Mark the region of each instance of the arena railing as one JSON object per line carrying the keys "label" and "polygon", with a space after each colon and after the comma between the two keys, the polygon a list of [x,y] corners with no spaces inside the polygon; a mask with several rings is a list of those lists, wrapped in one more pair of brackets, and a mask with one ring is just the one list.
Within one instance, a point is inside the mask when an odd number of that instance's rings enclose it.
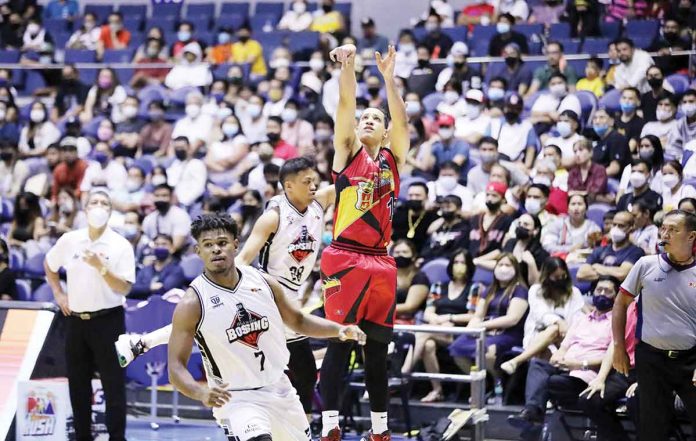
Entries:
{"label": "arena railing", "polygon": [[450,327],[426,325],[395,325],[394,331],[416,333],[430,333],[454,335],[467,335],[476,338],[476,348],[473,367],[470,374],[452,374],[413,372],[408,375],[413,379],[436,380],[465,383],[471,383],[471,408],[473,412],[469,425],[473,425],[474,431],[473,441],[485,441],[485,424],[488,420],[485,395],[486,373],[485,346],[486,332],[485,328]]}

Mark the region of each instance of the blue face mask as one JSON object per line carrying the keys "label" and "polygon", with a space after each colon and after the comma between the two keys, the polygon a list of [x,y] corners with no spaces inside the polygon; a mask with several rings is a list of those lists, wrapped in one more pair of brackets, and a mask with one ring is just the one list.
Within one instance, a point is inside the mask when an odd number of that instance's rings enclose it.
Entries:
{"label": "blue face mask", "polygon": [[637,107],[635,104],[631,103],[625,103],[621,102],[620,105],[621,111],[624,113],[629,113],[635,111]]}
{"label": "blue face mask", "polygon": [[614,299],[603,295],[594,295],[592,298],[592,302],[596,309],[600,311],[607,311],[613,308],[614,303]]}
{"label": "blue face mask", "polygon": [[489,100],[494,101],[498,101],[503,99],[505,94],[504,90],[500,88],[489,88],[487,93],[488,95]]}
{"label": "blue face mask", "polygon": [[191,36],[191,33],[187,31],[180,31],[177,33],[177,37],[179,41],[186,41],[190,40]]}
{"label": "blue face mask", "polygon": [[322,234],[322,241],[325,245],[329,245],[332,241],[332,233],[327,231]]}
{"label": "blue face mask", "polygon": [[231,40],[231,35],[227,33],[220,33],[218,36],[218,43],[221,44],[226,44],[230,42]]}
{"label": "blue face mask", "polygon": [[607,125],[593,125],[593,130],[601,137],[605,135],[608,130],[609,129]]}
{"label": "blue face mask", "polygon": [[103,165],[103,164],[107,163],[109,159],[106,153],[99,151],[94,153],[94,159],[98,162]]}
{"label": "blue face mask", "polygon": [[153,249],[153,254],[157,260],[162,261],[166,260],[170,255],[170,253],[169,249],[161,247],[157,247]]}

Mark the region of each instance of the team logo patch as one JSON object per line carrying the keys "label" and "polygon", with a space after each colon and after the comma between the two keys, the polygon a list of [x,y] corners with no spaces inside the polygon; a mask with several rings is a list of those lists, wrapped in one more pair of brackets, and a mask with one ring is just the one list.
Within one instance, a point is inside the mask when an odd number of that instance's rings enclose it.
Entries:
{"label": "team logo patch", "polygon": [[370,209],[372,206],[374,187],[374,181],[367,181],[365,182],[359,182],[356,189],[357,193],[357,198],[355,206],[355,210],[356,209],[364,212]]}
{"label": "team logo patch", "polygon": [[220,297],[216,295],[216,296],[211,297],[211,303],[213,304],[213,308],[216,308],[223,305],[223,304],[220,299]]}
{"label": "team logo patch", "polygon": [[56,428],[57,418],[55,406],[58,398],[50,391],[38,390],[32,391],[26,396],[26,410],[24,431],[23,435],[29,437],[50,436],[54,434]]}
{"label": "team logo patch", "polygon": [[261,335],[269,329],[269,321],[267,317],[258,314],[245,308],[242,303],[237,303],[237,312],[230,327],[226,331],[229,343],[239,342],[254,349],[258,349],[258,342]]}
{"label": "team logo patch", "polygon": [[341,284],[340,280],[333,278],[327,278],[322,285],[322,291],[324,299],[325,299],[341,291]]}
{"label": "team logo patch", "polygon": [[298,264],[306,259],[309,255],[313,253],[316,241],[308,231],[307,226],[302,226],[301,232],[298,236],[288,247],[288,252]]}

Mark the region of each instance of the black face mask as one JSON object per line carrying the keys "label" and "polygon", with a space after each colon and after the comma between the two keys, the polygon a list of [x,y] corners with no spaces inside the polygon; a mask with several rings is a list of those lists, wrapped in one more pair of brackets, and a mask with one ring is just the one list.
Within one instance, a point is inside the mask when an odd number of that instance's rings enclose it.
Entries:
{"label": "black face mask", "polygon": [[70,78],[68,79],[63,79],[61,82],[61,87],[65,88],[70,89],[76,88],[78,84],[78,80]]}
{"label": "black face mask", "polygon": [[500,207],[502,203],[502,201],[494,202],[490,201],[486,201],[486,205],[488,209],[492,212],[497,212]]}
{"label": "black face mask", "polygon": [[412,263],[412,258],[403,256],[399,256],[394,258],[397,268],[405,268],[411,265]]}
{"label": "black face mask", "polygon": [[3,152],[1,153],[0,154],[0,160],[4,161],[8,161],[12,159],[14,155],[13,154],[12,152]]}
{"label": "black face mask", "polygon": [[272,132],[268,132],[267,135],[268,140],[272,143],[275,143],[279,141],[280,139],[280,133]]}
{"label": "black face mask", "polygon": [[505,63],[508,67],[512,67],[516,66],[518,59],[515,57],[505,57]]}
{"label": "black face mask", "polygon": [[455,218],[456,214],[454,211],[443,211],[442,214],[442,218],[446,221],[451,221]]}
{"label": "black face mask", "polygon": [[168,201],[155,201],[154,204],[158,212],[163,215],[167,213],[171,205],[172,204]]}
{"label": "black face mask", "polygon": [[514,111],[508,111],[503,113],[506,121],[510,124],[513,124],[519,121],[519,113]]}
{"label": "black face mask", "polygon": [[250,39],[250,36],[240,36],[238,37],[240,42],[245,43]]}
{"label": "black face mask", "polygon": [[663,79],[661,78],[649,78],[647,81],[649,85],[652,89],[658,89],[663,83]]}
{"label": "black face mask", "polygon": [[406,202],[406,206],[409,210],[416,211],[421,211],[423,208],[423,202],[419,200],[409,200],[407,201]]}
{"label": "black face mask", "polygon": [[455,69],[461,70],[465,65],[465,62],[456,62],[453,64]]}
{"label": "black face mask", "polygon": [[420,68],[424,68],[429,66],[429,60],[425,59],[426,60],[419,59],[418,61],[418,65]]}
{"label": "black face mask", "polygon": [[175,150],[175,155],[178,160],[183,161],[187,158],[187,152],[184,150]]}
{"label": "black face mask", "polygon": [[254,205],[248,205],[246,204],[241,206],[241,213],[243,217],[247,218],[252,216],[257,212],[259,207]]}
{"label": "black face mask", "polygon": [[375,97],[379,94],[380,90],[380,87],[368,87],[367,90],[370,95],[374,97]]}
{"label": "black face mask", "polygon": [[544,284],[547,288],[558,292],[559,291],[565,291],[567,287],[568,280],[565,278],[561,279],[555,280],[548,279]]}
{"label": "black face mask", "polygon": [[322,10],[326,13],[328,13],[332,11],[333,10],[333,6],[329,4],[323,4],[322,6]]}
{"label": "black face mask", "polygon": [[663,32],[664,39],[671,42],[677,40],[678,36],[678,33],[674,32],[665,32],[664,34]]}
{"label": "black face mask", "polygon": [[525,240],[530,238],[532,234],[530,231],[520,226],[517,226],[515,232],[516,238],[521,240]]}

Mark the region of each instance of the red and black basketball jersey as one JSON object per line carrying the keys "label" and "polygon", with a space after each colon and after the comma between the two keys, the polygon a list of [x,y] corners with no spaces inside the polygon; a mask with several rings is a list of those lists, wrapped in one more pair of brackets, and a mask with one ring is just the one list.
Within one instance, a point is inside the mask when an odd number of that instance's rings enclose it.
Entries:
{"label": "red and black basketball jersey", "polygon": [[347,250],[359,252],[383,251],[391,240],[392,228],[392,219],[399,188],[399,176],[396,161],[391,151],[385,147],[380,149],[377,158],[373,160],[363,145],[340,173],[332,172],[336,190],[336,199],[334,217],[333,244]]}

